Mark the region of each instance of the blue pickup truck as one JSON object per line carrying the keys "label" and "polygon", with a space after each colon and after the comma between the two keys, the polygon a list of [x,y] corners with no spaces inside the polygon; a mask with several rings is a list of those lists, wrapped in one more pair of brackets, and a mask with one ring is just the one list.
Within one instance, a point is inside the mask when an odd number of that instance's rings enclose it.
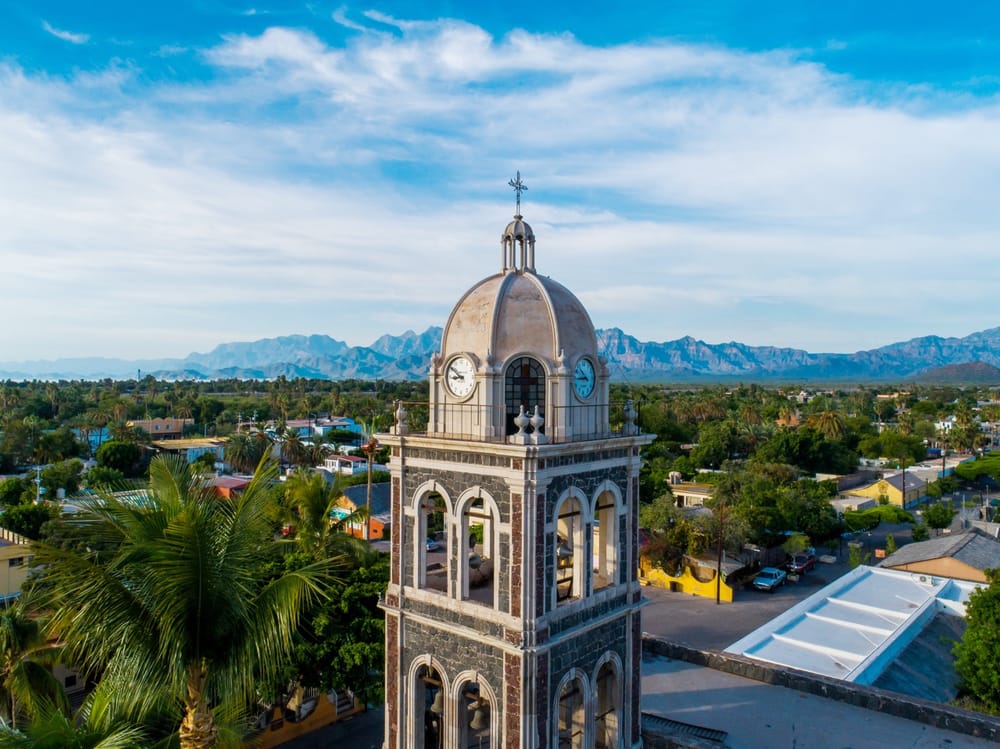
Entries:
{"label": "blue pickup truck", "polygon": [[753,579],[753,585],[756,589],[767,591],[772,593],[786,581],[786,572],[780,569],[772,567],[763,567]]}

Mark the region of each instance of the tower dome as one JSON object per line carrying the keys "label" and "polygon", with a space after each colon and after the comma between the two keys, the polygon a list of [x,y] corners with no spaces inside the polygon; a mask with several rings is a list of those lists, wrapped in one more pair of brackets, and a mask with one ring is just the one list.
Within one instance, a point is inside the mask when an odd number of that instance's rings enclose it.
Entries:
{"label": "tower dome", "polygon": [[459,352],[474,354],[485,366],[500,366],[514,355],[527,354],[546,361],[552,369],[572,363],[580,356],[597,356],[597,341],[593,324],[585,308],[572,292],[554,280],[528,271],[509,270],[484,279],[467,291],[453,309],[442,334],[442,357]]}
{"label": "tower dome", "polygon": [[429,432],[522,442],[565,441],[607,432],[609,387],[606,361],[600,356],[593,323],[582,303],[564,285],[535,272],[535,235],[520,213],[520,192],[526,189],[518,176],[511,184],[518,193],[518,210],[501,235],[502,262],[500,272],[473,285],[452,309],[443,330],[440,351],[432,356],[430,373],[431,401]]}

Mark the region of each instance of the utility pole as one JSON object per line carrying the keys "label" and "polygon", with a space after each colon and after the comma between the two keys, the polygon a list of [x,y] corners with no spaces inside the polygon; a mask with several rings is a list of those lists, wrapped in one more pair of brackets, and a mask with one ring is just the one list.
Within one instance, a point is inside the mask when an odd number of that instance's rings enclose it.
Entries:
{"label": "utility pole", "polygon": [[375,438],[374,433],[374,423],[369,427],[370,434],[368,442],[362,448],[367,457],[367,512],[365,522],[364,539],[370,541],[371,536],[372,493],[373,462],[375,454],[378,448],[378,443]]}

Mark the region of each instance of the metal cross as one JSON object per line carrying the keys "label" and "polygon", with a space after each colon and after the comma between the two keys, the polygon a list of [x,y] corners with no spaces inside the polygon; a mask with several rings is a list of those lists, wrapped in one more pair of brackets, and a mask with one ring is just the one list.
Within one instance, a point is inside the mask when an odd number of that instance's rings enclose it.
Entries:
{"label": "metal cross", "polygon": [[529,188],[521,181],[519,169],[516,173],[516,178],[509,180],[508,184],[515,190],[517,198],[517,208],[516,213],[519,217],[521,213],[520,207],[521,193]]}

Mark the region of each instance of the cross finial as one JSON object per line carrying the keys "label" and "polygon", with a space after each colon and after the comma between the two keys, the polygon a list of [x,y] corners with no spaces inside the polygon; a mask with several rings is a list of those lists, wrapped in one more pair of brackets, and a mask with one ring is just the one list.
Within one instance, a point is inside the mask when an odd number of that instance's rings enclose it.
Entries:
{"label": "cross finial", "polygon": [[508,185],[515,189],[516,197],[516,215],[519,216],[521,215],[520,205],[521,195],[522,192],[528,189],[521,179],[519,169],[516,173],[516,178],[509,180]]}

